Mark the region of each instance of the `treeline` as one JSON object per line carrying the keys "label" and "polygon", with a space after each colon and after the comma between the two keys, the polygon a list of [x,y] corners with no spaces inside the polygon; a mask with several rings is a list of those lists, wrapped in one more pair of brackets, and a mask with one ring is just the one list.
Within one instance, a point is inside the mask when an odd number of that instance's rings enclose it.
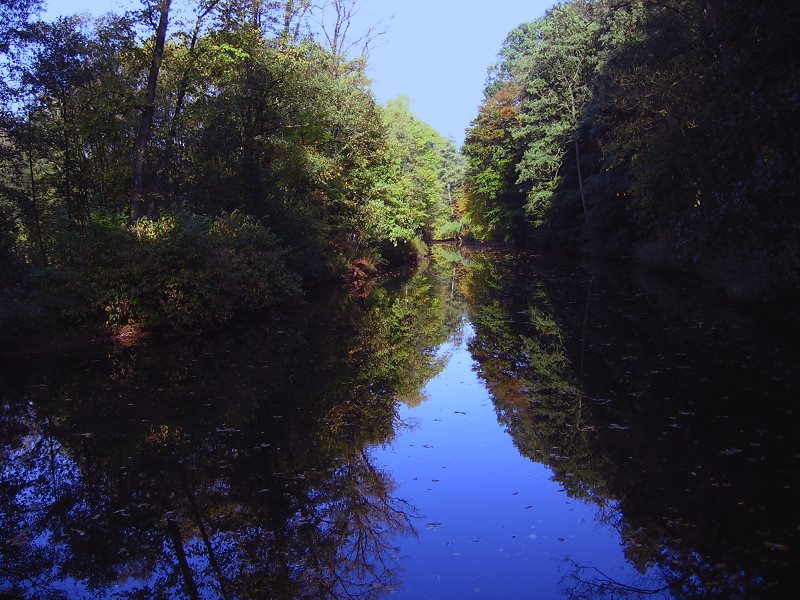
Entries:
{"label": "treeline", "polygon": [[800,24],[800,10],[795,2],[749,2],[745,0],[571,0],[554,6],[545,16],[510,32],[491,71],[480,112],[469,130],[464,150],[468,161],[464,210],[471,222],[472,233],[480,239],[510,239],[605,254],[635,254],[640,261],[655,266],[691,271],[741,297],[794,296],[800,289],[800,240],[798,195],[800,154],[798,49],[795,38]]}
{"label": "treeline", "polygon": [[305,0],[197,0],[179,11],[169,0],[144,0],[138,9],[99,18],[62,17],[50,22],[35,19],[40,0],[11,0],[0,7],[0,64],[3,70],[0,127],[0,285],[0,325],[40,321],[48,317],[105,321],[114,326],[129,323],[183,325],[224,321],[240,312],[257,310],[295,299],[317,283],[378,265],[406,260],[451,219],[448,187],[458,176],[459,163],[454,145],[414,117],[402,99],[379,107],[365,78],[365,55],[374,34],[351,35],[357,0],[329,0],[321,5]]}

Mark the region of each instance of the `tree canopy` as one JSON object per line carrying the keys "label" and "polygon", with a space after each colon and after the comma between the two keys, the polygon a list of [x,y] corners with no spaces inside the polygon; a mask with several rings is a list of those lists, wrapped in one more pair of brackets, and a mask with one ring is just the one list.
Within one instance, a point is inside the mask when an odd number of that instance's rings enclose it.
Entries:
{"label": "tree canopy", "polygon": [[[2,41],[5,109],[1,125],[0,259],[5,286],[3,322],[13,323],[42,289],[61,290],[45,312],[84,317],[103,316],[115,323],[135,321],[170,323],[178,313],[185,324],[231,317],[238,305],[256,309],[296,295],[324,280],[346,276],[354,265],[406,260],[436,236],[452,214],[448,189],[459,178],[456,147],[411,113],[407,101],[397,100],[384,107],[376,103],[365,75],[365,53],[379,31],[356,32],[351,22],[357,0],[333,0],[321,8],[305,1],[251,2],[244,0],[203,0],[191,5],[191,18],[178,19],[169,0],[144,1],[141,10],[89,20],[84,17],[62,17],[51,22],[35,20],[36,1],[4,4]],[[252,255],[243,248],[243,240],[257,241]]]}
{"label": "tree canopy", "polygon": [[800,21],[800,11],[794,3],[757,4],[735,0],[672,0],[617,2],[606,0],[571,0],[554,6],[544,17],[513,29],[500,51],[498,64],[491,68],[484,101],[468,134],[464,152],[468,158],[466,210],[477,238],[533,239],[549,246],[609,254],[631,254],[650,265],[695,270],[733,294],[748,297],[793,294],[800,290],[797,185],[798,130],[784,125],[797,121],[797,52],[790,40]]}

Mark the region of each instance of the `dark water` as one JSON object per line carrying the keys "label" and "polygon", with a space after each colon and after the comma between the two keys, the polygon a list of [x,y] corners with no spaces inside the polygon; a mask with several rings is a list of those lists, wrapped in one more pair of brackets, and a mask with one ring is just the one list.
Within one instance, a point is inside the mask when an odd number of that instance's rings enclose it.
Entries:
{"label": "dark water", "polygon": [[272,318],[215,335],[149,339],[133,347],[96,347],[70,354],[1,359],[0,382],[0,597],[66,598],[545,598],[578,597],[778,598],[792,595],[800,562],[800,377],[796,337],[776,326],[770,315],[745,315],[698,291],[619,270],[498,251],[456,253],[439,247],[436,261],[411,278],[378,288],[367,298],[342,293],[308,303],[292,317]]}

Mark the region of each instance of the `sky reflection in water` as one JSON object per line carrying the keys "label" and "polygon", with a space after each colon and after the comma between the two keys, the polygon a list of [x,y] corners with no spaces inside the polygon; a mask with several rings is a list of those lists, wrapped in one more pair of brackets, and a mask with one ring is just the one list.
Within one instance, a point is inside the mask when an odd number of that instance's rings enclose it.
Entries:
{"label": "sky reflection in water", "polygon": [[617,580],[629,583],[642,577],[626,562],[616,530],[597,522],[598,507],[569,497],[548,468],[520,455],[511,438],[499,425],[489,391],[476,373],[467,343],[475,333],[467,322],[465,338],[461,344],[443,346],[442,351],[450,357],[446,368],[424,388],[428,401],[413,408],[401,407],[401,419],[409,425],[390,446],[373,453],[379,465],[388,470],[399,484],[396,493],[411,500],[423,515],[418,539],[399,540],[403,587],[392,597],[407,598],[561,598],[560,582],[574,569],[573,562],[596,567]]}
{"label": "sky reflection in water", "polygon": [[150,340],[133,347],[97,347],[67,354],[3,359],[0,368],[0,594],[32,598],[96,597],[285,598],[465,598],[636,597],[649,590],[657,597],[777,598],[793,590],[800,534],[800,426],[796,343],[773,324],[732,309],[691,289],[609,269],[503,251],[464,252],[438,247],[436,261],[408,279],[389,282],[365,299],[346,294],[309,302],[292,319],[274,319],[211,335]]}

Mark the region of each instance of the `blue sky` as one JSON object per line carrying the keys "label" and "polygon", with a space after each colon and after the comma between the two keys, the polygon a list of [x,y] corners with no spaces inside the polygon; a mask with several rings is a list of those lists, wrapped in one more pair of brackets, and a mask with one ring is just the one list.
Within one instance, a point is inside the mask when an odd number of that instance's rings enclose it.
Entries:
{"label": "blue sky", "polygon": [[[555,0],[360,0],[360,13],[356,25],[363,27],[379,22],[385,23],[387,30],[371,53],[368,73],[373,81],[373,92],[381,103],[400,94],[412,99],[412,108],[417,116],[460,144],[481,100],[487,68],[495,62],[497,53],[506,34],[518,24],[540,17]],[[47,17],[80,12],[101,13],[119,8],[139,6],[135,0],[47,0]]]}

